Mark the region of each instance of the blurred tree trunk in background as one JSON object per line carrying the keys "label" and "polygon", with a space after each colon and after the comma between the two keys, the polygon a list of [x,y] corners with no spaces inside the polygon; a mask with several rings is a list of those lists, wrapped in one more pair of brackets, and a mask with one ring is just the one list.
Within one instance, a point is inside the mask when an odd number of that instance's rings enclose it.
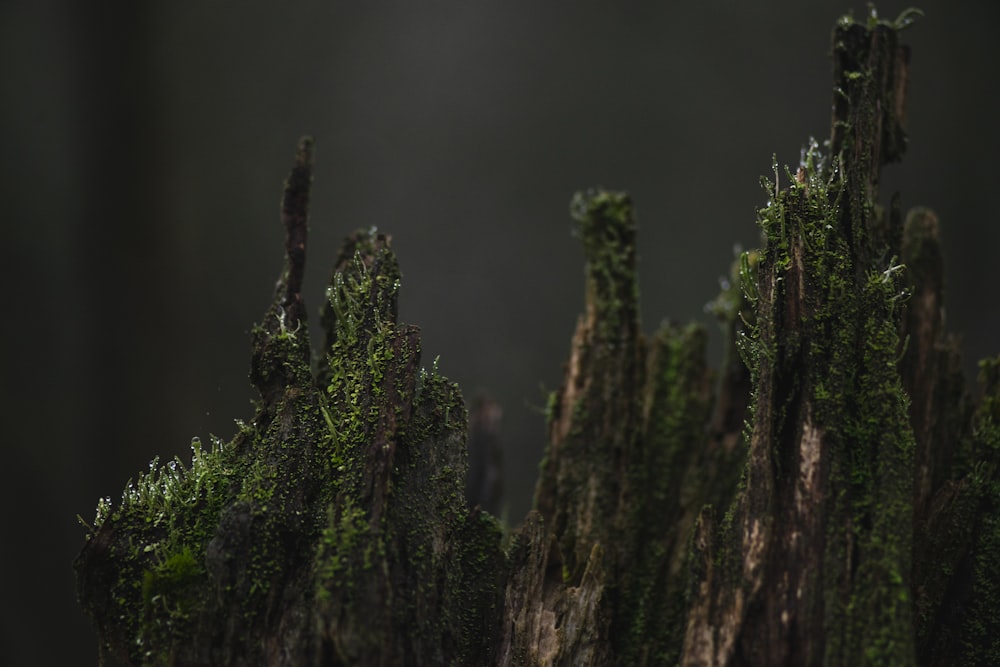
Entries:
{"label": "blurred tree trunk in background", "polygon": [[[902,23],[841,21],[833,34],[835,90],[831,140],[825,152],[808,145],[799,168],[764,184],[770,199],[759,215],[765,246],[737,259],[729,286],[712,305],[728,335],[728,354],[718,375],[705,363],[705,331],[667,324],[649,338],[639,331],[635,217],[627,194],[597,190],[576,195],[571,207],[585,251],[586,307],[574,335],[563,386],[548,401],[549,441],[532,512],[509,536],[494,517],[466,503],[466,411],[458,387],[421,363],[418,329],[396,322],[399,268],[386,235],[360,231],[344,244],[321,321],[326,355],[314,371],[301,295],[313,145],[304,139],[285,189],[286,265],[271,307],[253,333],[251,378],[261,396],[255,417],[231,442],[195,443],[190,467],[176,460],[139,476],[116,507],[103,500],[77,564],[80,601],[97,623],[104,651],[133,664],[322,665],[632,665],[995,664],[1000,658],[1000,587],[994,567],[1000,554],[1000,358],[982,361],[978,401],[965,396],[956,341],[944,331],[938,221],[932,212],[877,206],[880,168],[901,157],[909,53],[897,40]],[[476,438],[491,438],[489,404],[476,417]]]}

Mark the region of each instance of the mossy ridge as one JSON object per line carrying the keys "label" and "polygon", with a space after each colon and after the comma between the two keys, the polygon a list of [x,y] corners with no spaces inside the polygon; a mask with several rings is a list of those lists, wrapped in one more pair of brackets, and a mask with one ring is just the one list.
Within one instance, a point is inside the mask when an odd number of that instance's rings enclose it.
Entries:
{"label": "mossy ridge", "polygon": [[222,462],[229,458],[217,440],[211,452],[202,451],[200,441],[195,440],[190,470],[178,458],[161,466],[155,458],[148,472],[128,483],[117,506],[104,499],[99,505],[98,516],[87,536],[87,545],[76,563],[79,572],[96,572],[97,568],[85,565],[105,559],[118,563],[111,580],[93,580],[81,575],[79,584],[83,606],[96,618],[117,618],[119,623],[98,626],[101,649],[137,664],[162,664],[153,658],[172,637],[186,638],[193,633],[193,612],[207,602],[203,553],[221,509],[220,496],[229,485],[229,469]]}
{"label": "mossy ridge", "polygon": [[[706,535],[694,554],[711,554],[715,565],[732,567],[737,552],[742,579],[723,573],[715,602],[701,602],[700,623],[710,622],[712,604],[725,608],[739,629],[703,630],[715,639],[709,650],[770,663],[792,661],[858,664],[885,659],[908,665],[914,656],[910,620],[911,489],[913,440],[896,363],[901,351],[898,306],[905,295],[900,279],[901,265],[886,252],[887,236],[875,232],[878,171],[884,162],[899,158],[905,146],[900,117],[905,87],[892,77],[905,78],[905,63],[892,28],[880,22],[869,29],[852,23],[839,25],[834,36],[836,87],[831,159],[824,158],[813,140],[805,149],[797,172],[785,171],[788,188],[778,188],[779,170],[764,185],[769,202],[758,216],[765,242],[755,276],[745,275],[746,297],[759,307],[743,341],[744,358],[751,364],[754,387],[748,466],[738,499],[721,523],[717,546],[705,545]],[[767,632],[789,633],[781,642]],[[696,627],[687,644],[700,641]],[[752,274],[748,255],[744,274]]]}
{"label": "mossy ridge", "polygon": [[[807,596],[822,589],[828,599],[807,600],[798,613],[821,615],[830,642],[824,650],[834,664],[855,664],[858,659],[892,655],[904,665],[909,662],[909,561],[912,518],[911,493],[913,440],[907,417],[907,401],[895,366],[901,350],[899,335],[900,304],[905,295],[901,279],[902,267],[890,260],[887,266],[857,269],[870,258],[868,237],[843,234],[842,207],[844,185],[811,142],[795,177],[787,172],[791,183],[762,214],[762,225],[768,241],[761,267],[772,283],[761,290],[769,294],[775,311],[760,313],[765,324],[761,344],[769,346],[775,359],[769,374],[776,389],[769,417],[774,489],[778,506],[792,508],[794,527],[777,547],[797,554],[796,530],[804,542],[827,545],[824,553],[798,554],[806,562],[821,563],[823,575],[802,573],[797,589]],[[816,466],[829,466],[829,487],[816,489],[815,480],[824,476]],[[846,627],[844,645],[839,647],[835,637]],[[825,524],[827,534],[809,534]]]}
{"label": "mossy ridge", "polygon": [[[395,297],[399,282],[398,265],[388,246],[389,238],[374,231],[356,233],[344,247],[354,255],[343,258],[333,280],[324,321],[330,343],[327,365],[332,462],[340,471],[317,556],[317,619],[324,629],[325,650],[348,664],[381,656],[403,661],[405,656],[421,655],[437,664],[470,664],[482,659],[497,631],[501,532],[495,519],[470,512],[464,498],[466,412],[459,388],[436,372],[419,368],[419,336],[415,327],[397,326]],[[404,637],[391,629],[409,627]]]}
{"label": "mossy ridge", "polygon": [[[548,552],[543,542],[514,559],[514,580],[524,576],[537,600],[526,600],[512,623],[539,645],[522,646],[523,637],[516,638],[510,650],[532,652],[543,646],[554,652],[539,661],[558,661],[561,655],[592,656],[589,641],[606,641],[601,656],[627,664],[659,664],[679,658],[687,601],[688,536],[703,503],[732,495],[742,453],[733,447],[732,421],[741,429],[746,400],[729,395],[717,418],[712,416],[714,375],[705,362],[706,333],[701,325],[663,325],[649,340],[640,333],[635,245],[636,223],[628,194],[597,189],[575,194],[570,207],[585,256],[585,309],[576,329],[563,387],[549,399],[549,441],[535,502],[557,547]],[[575,631],[553,640],[545,619],[549,613],[572,615]],[[724,318],[726,329],[735,334],[737,314],[729,311]],[[543,571],[520,573],[520,561]],[[523,529],[542,531],[540,522]],[[559,582],[548,578],[561,569]],[[743,301],[737,294],[735,308]]]}
{"label": "mossy ridge", "polygon": [[945,485],[934,497],[934,511],[929,522],[930,547],[940,547],[939,557],[929,565],[924,583],[927,590],[918,609],[921,613],[918,635],[928,664],[983,665],[997,663],[1000,659],[1000,585],[996,575],[996,565],[1000,560],[1000,356],[980,361],[979,386],[979,402],[972,419],[971,443],[973,464],[966,474]]}
{"label": "mossy ridge", "polygon": [[[250,636],[281,605],[281,597],[301,561],[300,550],[316,536],[315,503],[328,472],[318,452],[321,396],[312,384],[304,349],[309,336],[302,321],[291,327],[277,315],[284,307],[276,303],[252,333],[256,343],[252,375],[262,397],[256,417],[226,445],[214,439],[212,451],[204,452],[196,439],[190,470],[177,460],[159,467],[154,460],[150,472],[125,490],[120,508],[95,530],[94,549],[80,557],[109,559],[120,572],[121,587],[141,590],[141,597],[114,595],[121,608],[120,627],[101,629],[106,650],[135,664],[200,664],[217,658],[204,653],[211,644],[240,647],[239,637]],[[97,546],[107,540],[131,544],[131,553]],[[213,641],[193,641],[194,637],[207,631],[219,634]],[[85,582],[81,580],[81,598],[96,598],[93,589],[84,594]],[[239,659],[242,653],[226,654],[225,659]],[[215,622],[220,615],[228,621]]]}
{"label": "mossy ridge", "polygon": [[[720,546],[715,553],[741,552],[744,583],[721,600],[739,620],[741,641],[727,649],[755,661],[839,664],[912,664],[913,657],[910,580],[913,435],[908,423],[907,400],[896,366],[901,351],[899,305],[905,297],[899,263],[887,250],[890,235],[876,232],[876,202],[879,167],[900,157],[906,145],[901,126],[905,86],[905,49],[898,47],[894,27],[879,21],[868,27],[849,22],[840,24],[834,33],[835,101],[830,160],[823,156],[814,141],[805,148],[797,173],[785,170],[788,188],[778,189],[778,168],[773,182],[764,181],[769,202],[759,215],[765,243],[756,282],[747,293],[758,302],[755,335],[747,342],[748,360],[755,364],[753,422],[745,487],[723,524],[721,539],[736,539],[736,544]],[[780,642],[767,632],[787,633]]]}
{"label": "mossy ridge", "polygon": [[634,456],[627,469],[627,512],[622,518],[622,534],[630,539],[622,551],[632,557],[620,563],[619,593],[611,633],[616,649],[616,659],[623,664],[673,664],[679,659],[687,592],[684,580],[689,535],[698,509],[704,501],[707,470],[694,468],[699,456],[705,449],[705,428],[711,407],[713,375],[705,364],[707,336],[702,325],[676,326],[665,323],[646,346],[646,383],[642,393],[642,425]]}
{"label": "mossy ridge", "polygon": [[536,490],[535,504],[557,540],[566,584],[579,583],[596,543],[618,544],[613,537],[619,529],[617,515],[625,464],[630,460],[638,428],[638,390],[642,375],[639,336],[634,222],[631,201],[626,193],[598,190],[577,193],[569,206],[585,251],[585,312],[579,320],[572,344],[566,379],[550,411],[549,442]]}
{"label": "mossy ridge", "polygon": [[[824,408],[829,432],[842,435],[848,456],[831,459],[831,484],[839,489],[832,516],[848,517],[850,530],[842,535],[836,521],[828,536],[827,560],[850,556],[855,591],[844,606],[836,595],[826,609],[845,609],[845,635],[829,634],[827,657],[836,663],[852,661],[850,646],[867,661],[908,663],[910,647],[907,616],[915,603],[918,653],[923,656],[946,656],[946,662],[982,644],[937,635],[935,619],[954,612],[954,592],[960,569],[971,574],[980,553],[991,553],[993,546],[970,542],[975,525],[989,526],[988,511],[976,515],[976,479],[989,479],[982,452],[973,452],[955,340],[945,337],[941,312],[942,275],[936,216],[925,209],[912,210],[903,225],[896,196],[889,211],[874,204],[879,166],[900,157],[906,141],[901,131],[899,97],[906,87],[877,67],[846,70],[841,57],[837,69],[854,87],[849,94],[841,87],[835,92],[846,121],[835,118],[833,147],[836,156],[827,176],[839,175],[837,190],[815,201],[837,204],[830,212],[829,229],[845,232],[839,243],[850,252],[815,253],[825,249],[817,225],[805,226],[815,235],[801,234],[801,276],[828,275],[829,301],[812,311],[809,298],[796,314],[802,321],[802,337],[835,342],[822,357],[824,346],[810,345],[805,360],[830,370],[794,379],[792,395],[802,394]],[[846,41],[871,39],[871,58],[895,59],[895,77],[905,68],[906,52],[887,31],[889,24],[880,22],[872,35],[847,25],[850,35],[835,34],[835,51],[852,52]],[[783,209],[769,216],[767,228],[785,236],[789,219],[808,219],[809,210],[792,214],[794,201],[783,192]],[[801,345],[801,338],[774,336],[779,347],[752,347],[765,364]],[[785,271],[796,268],[796,242],[774,243],[775,263]],[[806,163],[795,176],[786,170],[788,181],[808,194],[820,192]],[[879,106],[882,116],[849,102],[870,99],[881,83],[893,93]],[[882,143],[867,141],[858,129],[881,124],[890,129]],[[823,590],[834,590],[844,582],[836,571],[827,572]],[[827,271],[820,260],[844,256],[851,261]],[[914,450],[923,457],[918,485],[914,487]],[[846,287],[856,304],[835,298]],[[846,391],[858,397],[846,403],[837,400]],[[908,394],[921,403],[908,413]],[[918,519],[915,536],[904,529]],[[911,439],[910,418],[918,427]],[[911,577],[911,553],[917,567]],[[992,535],[988,527],[976,535]],[[904,368],[902,381],[895,371]]]}
{"label": "mossy ridge", "polygon": [[[943,253],[937,215],[929,209],[917,207],[906,213],[900,245],[901,260],[906,268],[905,277],[910,286],[910,297],[905,305],[904,349],[900,362],[904,386],[911,399],[910,416],[917,446],[915,455],[914,510],[918,520],[914,542],[914,574],[919,586],[929,593],[927,583],[920,580],[938,568],[928,562],[929,556],[941,550],[925,548],[934,535],[925,527],[930,525],[929,514],[941,511],[942,504],[933,497],[944,486],[969,474],[973,465],[971,428],[973,402],[967,391],[958,337],[948,334],[945,324],[944,276]],[[918,593],[917,606],[926,603]]]}
{"label": "mossy ridge", "polygon": [[[395,323],[399,270],[387,238],[373,230],[352,236],[341,255],[348,258],[335,274],[324,319],[328,341],[328,364],[315,375],[310,369],[309,337],[300,293],[312,144],[304,140],[286,188],[281,214],[286,224],[286,263],[271,306],[252,333],[251,379],[261,395],[255,417],[226,445],[216,440],[208,453],[195,441],[191,469],[176,461],[152,469],[128,487],[118,508],[104,499],[77,564],[81,602],[97,621],[103,649],[133,664],[295,664],[312,654],[343,655],[344,618],[370,624],[380,612],[389,623],[362,628],[360,655],[407,655],[412,647],[438,664],[477,664],[490,654],[498,630],[500,582],[505,564],[498,521],[468,509],[464,497],[466,412],[458,387],[436,372],[419,369],[419,331]],[[382,594],[382,607],[352,606],[352,601],[370,602]],[[413,635],[392,634],[392,627],[412,627]]]}
{"label": "mossy ridge", "polygon": [[585,282],[587,294],[588,319],[596,329],[593,336],[602,341],[628,340],[635,337],[638,323],[638,282],[635,275],[637,261],[635,238],[637,228],[631,199],[627,193],[596,189],[576,193],[570,203],[571,215],[576,224],[575,232],[582,242],[585,259]]}
{"label": "mossy ridge", "polygon": [[943,309],[944,274],[937,216],[929,209],[917,208],[907,214],[902,237],[902,253],[913,295],[907,304],[907,346],[901,362],[905,385],[912,398],[911,415],[918,446],[914,500],[916,519],[914,538],[915,631],[919,656],[926,665],[990,664],[1000,657],[995,639],[1000,633],[1000,623],[995,612],[997,601],[995,574],[986,573],[996,563],[998,478],[994,443],[1000,441],[994,428],[998,420],[996,359],[980,361],[980,396],[976,403],[966,394],[957,339],[945,332]]}

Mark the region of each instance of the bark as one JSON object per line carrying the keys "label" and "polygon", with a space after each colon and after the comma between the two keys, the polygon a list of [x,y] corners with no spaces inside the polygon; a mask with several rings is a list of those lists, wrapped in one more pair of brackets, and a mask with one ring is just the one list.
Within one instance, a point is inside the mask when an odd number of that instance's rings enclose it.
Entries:
{"label": "bark", "polygon": [[[586,306],[572,341],[563,387],[549,399],[548,444],[531,513],[507,536],[499,520],[469,503],[465,494],[494,498],[497,481],[487,470],[467,489],[466,412],[458,386],[421,365],[419,330],[397,322],[398,265],[388,236],[372,231],[351,235],[339,256],[320,322],[327,338],[319,368],[313,370],[302,293],[312,142],[303,140],[281,204],[288,257],[271,306],[253,333],[251,379],[261,396],[255,416],[230,442],[194,443],[191,463],[154,461],[115,505],[103,499],[76,564],[80,602],[97,624],[103,654],[136,665],[733,665],[996,664],[1000,659],[1000,472],[1000,357],[982,362],[978,398],[965,394],[957,340],[945,331],[939,221],[930,210],[878,206],[879,169],[903,155],[908,50],[897,41],[903,22],[864,22],[842,20],[833,31],[834,113],[828,152],[807,145],[798,171],[765,183],[768,204],[759,212],[764,247],[736,259],[729,285],[711,305],[727,335],[726,357],[719,373],[705,365],[706,334],[700,325],[665,325],[649,337],[639,329],[635,218],[628,194],[598,190],[578,194],[570,206],[585,253]],[[498,406],[486,400],[472,418],[470,447],[494,459]]]}
{"label": "bark", "polygon": [[[983,628],[997,628],[996,609],[972,617],[967,607],[944,608],[942,601],[972,575],[984,600],[995,597],[993,580],[955,570],[959,560],[991,558],[992,545],[975,557],[966,531],[987,530],[987,543],[995,544],[990,495],[995,494],[994,435],[974,425],[973,455],[961,462],[969,424],[957,350],[943,330],[942,277],[936,218],[927,210],[914,210],[902,224],[897,197],[888,211],[877,206],[880,167],[901,157],[906,145],[903,127],[909,54],[891,23],[839,24],[833,34],[835,97],[829,158],[810,145],[786,189],[767,183],[774,196],[759,216],[766,241],[750,291],[757,303],[755,328],[747,345],[755,375],[753,416],[746,471],[737,500],[722,519],[708,512],[696,532],[693,552],[704,574],[691,607],[684,647],[684,664],[981,664],[997,659],[997,643]],[[972,423],[996,422],[986,398]],[[988,397],[998,390],[987,371],[982,389]],[[948,636],[948,650],[932,647],[931,637]],[[990,469],[991,482],[973,472],[980,465]]]}

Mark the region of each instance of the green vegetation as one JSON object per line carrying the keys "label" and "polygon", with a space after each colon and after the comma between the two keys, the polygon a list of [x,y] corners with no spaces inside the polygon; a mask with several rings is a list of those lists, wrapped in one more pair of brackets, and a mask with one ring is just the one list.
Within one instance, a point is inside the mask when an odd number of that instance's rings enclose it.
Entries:
{"label": "green vegetation", "polygon": [[[251,377],[261,396],[255,417],[228,444],[215,440],[209,452],[195,439],[190,469],[177,459],[162,466],[154,459],[149,472],[128,485],[118,505],[103,499],[77,564],[81,602],[97,621],[103,650],[133,664],[266,663],[275,649],[319,626],[322,632],[296,650],[324,652],[343,664],[364,664],[377,655],[405,656],[415,649],[440,659],[437,664],[477,664],[490,653],[499,609],[502,532],[497,521],[464,506],[466,408],[456,385],[420,366],[417,329],[395,323],[399,269],[386,237],[370,229],[350,238],[332,279],[322,319],[328,350],[317,374],[309,368],[308,330],[297,292],[303,258],[291,252],[274,302],[254,331]],[[304,217],[294,206],[304,205],[311,144],[305,141],[287,187],[284,207],[289,239],[301,234]],[[410,629],[405,638],[391,630],[401,625]]]}
{"label": "green vegetation", "polygon": [[834,30],[834,132],[823,150],[811,139],[798,165],[762,182],[767,203],[758,212],[762,248],[738,254],[722,293],[708,305],[726,333],[725,359],[716,373],[706,363],[703,326],[665,324],[649,337],[640,331],[634,214],[628,194],[597,189],[576,194],[570,208],[585,255],[585,310],[573,337],[564,385],[546,401],[549,440],[531,514],[506,537],[498,519],[468,506],[464,494],[467,413],[459,387],[420,362],[419,330],[396,321],[401,272],[387,236],[373,229],[351,235],[337,260],[320,321],[327,340],[315,371],[301,294],[312,144],[303,140],[282,201],[287,259],[273,302],[252,333],[251,379],[260,396],[254,417],[229,442],[193,440],[191,463],[153,461],[116,503],[102,498],[76,566],[81,603],[97,624],[103,651],[131,664],[420,665],[678,664],[977,665],[1000,661],[1000,357],[980,362],[979,397],[966,395],[955,341],[944,332],[941,254],[937,218],[925,208],[902,215],[898,195],[887,208],[878,203],[879,170],[906,150],[902,125],[908,57],[896,34],[920,12],[884,22],[872,11],[863,24],[843,18]]}

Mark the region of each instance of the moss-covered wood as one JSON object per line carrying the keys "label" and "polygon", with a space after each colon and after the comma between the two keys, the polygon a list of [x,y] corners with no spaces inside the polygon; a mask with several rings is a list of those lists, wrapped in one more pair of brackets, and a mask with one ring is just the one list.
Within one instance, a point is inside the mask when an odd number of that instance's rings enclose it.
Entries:
{"label": "moss-covered wood", "polygon": [[306,210],[311,168],[311,145],[305,140],[287,184],[282,211],[287,233],[287,262],[272,305],[254,331],[251,378],[261,397],[254,419],[229,443],[216,442],[206,449],[197,442],[190,467],[177,460],[130,481],[119,505],[102,501],[95,525],[77,562],[81,603],[97,622],[103,650],[130,664],[221,664],[230,665],[489,664],[495,655],[505,560],[498,521],[464,504],[465,409],[457,386],[420,365],[419,331],[395,321],[399,270],[387,236],[373,231],[352,235],[341,254],[323,315],[328,350],[315,374],[310,367],[309,335],[300,290],[304,263]]}
{"label": "moss-covered wood", "polygon": [[879,205],[879,170],[903,155],[908,50],[897,41],[908,14],[895,22],[841,20],[833,31],[834,105],[831,139],[823,150],[811,141],[796,172],[774,170],[759,217],[763,246],[736,259],[729,286],[711,305],[726,333],[727,354],[718,373],[705,365],[706,334],[700,326],[667,324],[648,337],[639,323],[635,219],[628,194],[598,190],[579,193],[570,206],[585,253],[585,309],[573,338],[563,386],[549,398],[548,444],[532,512],[507,536],[498,520],[466,502],[466,410],[458,387],[421,363],[419,331],[396,320],[400,273],[388,236],[371,229],[348,237],[337,261],[321,318],[326,343],[313,369],[302,288],[312,167],[312,142],[303,140],[285,190],[286,262],[272,304],[253,331],[250,378],[260,394],[255,416],[228,442],[192,443],[192,461],[157,462],[128,484],[120,502],[102,498],[76,565],[81,604],[97,625],[102,653],[135,665],[985,665],[1000,661],[1000,357],[981,362],[978,396],[967,395],[956,340],[945,331],[939,223],[932,211]]}

